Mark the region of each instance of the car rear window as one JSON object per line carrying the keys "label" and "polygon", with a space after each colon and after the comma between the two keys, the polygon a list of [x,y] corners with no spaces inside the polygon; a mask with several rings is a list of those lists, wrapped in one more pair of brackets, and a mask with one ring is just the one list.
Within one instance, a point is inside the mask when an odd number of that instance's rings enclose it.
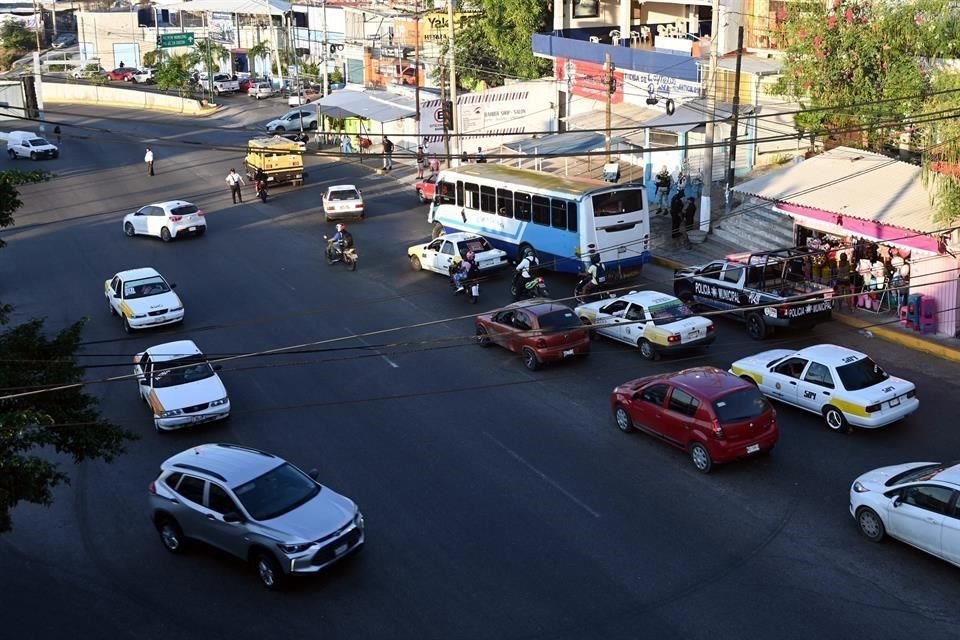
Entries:
{"label": "car rear window", "polygon": [[571,310],[559,310],[549,312],[538,317],[541,330],[552,331],[582,327],[582,323],[575,313]]}
{"label": "car rear window", "polygon": [[770,408],[769,403],[755,386],[734,391],[714,401],[713,406],[715,414],[721,424],[729,424],[751,419],[762,415]]}
{"label": "car rear window", "polygon": [[329,197],[330,200],[351,200],[358,199],[359,195],[356,190],[343,190],[331,191]]}
{"label": "car rear window", "polygon": [[867,356],[854,362],[837,367],[837,372],[846,390],[851,391],[864,389],[881,383],[888,379],[889,375],[877,364]]}
{"label": "car rear window", "polygon": [[171,215],[188,215],[196,213],[200,210],[194,205],[181,205],[171,210]]}
{"label": "car rear window", "polygon": [[466,251],[472,251],[476,253],[489,250],[492,248],[485,238],[477,237],[478,238],[473,238],[463,243]]}

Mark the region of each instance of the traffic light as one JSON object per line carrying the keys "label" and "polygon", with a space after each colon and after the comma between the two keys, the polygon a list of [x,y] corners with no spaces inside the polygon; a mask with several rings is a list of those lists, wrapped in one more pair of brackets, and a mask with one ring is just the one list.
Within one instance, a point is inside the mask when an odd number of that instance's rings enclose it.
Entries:
{"label": "traffic light", "polygon": [[442,118],[444,123],[449,127],[453,125],[453,104],[451,100],[447,100],[443,102],[442,113]]}

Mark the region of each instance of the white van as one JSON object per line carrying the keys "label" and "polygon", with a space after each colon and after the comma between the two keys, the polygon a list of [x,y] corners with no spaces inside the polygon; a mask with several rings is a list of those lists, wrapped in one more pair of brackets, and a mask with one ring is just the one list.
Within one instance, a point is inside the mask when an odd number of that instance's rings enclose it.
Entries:
{"label": "white van", "polygon": [[36,133],[25,131],[13,131],[8,134],[7,143],[7,153],[11,159],[21,158],[29,158],[34,161],[43,158],[57,158],[59,154],[58,148]]}

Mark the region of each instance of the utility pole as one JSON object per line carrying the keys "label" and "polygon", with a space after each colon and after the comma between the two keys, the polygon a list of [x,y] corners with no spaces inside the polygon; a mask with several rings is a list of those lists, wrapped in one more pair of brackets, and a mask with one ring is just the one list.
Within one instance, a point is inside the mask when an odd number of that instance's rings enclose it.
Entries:
{"label": "utility pole", "polygon": [[725,215],[729,215],[731,208],[731,191],[735,183],[735,174],[740,104],[740,87],[744,30],[742,25],[738,29],[738,40],[735,71],[734,92],[732,104],[733,110],[732,127],[729,151],[729,164],[725,196]]}
{"label": "utility pole", "polygon": [[323,29],[323,73],[322,88],[323,96],[329,95],[329,57],[331,54],[328,41],[327,15],[326,10],[326,0],[323,0],[322,5]]}
{"label": "utility pole", "polygon": [[706,130],[703,169],[703,184],[700,205],[700,230],[709,233],[711,225],[711,191],[713,179],[713,150],[715,128],[716,110],[716,88],[715,83],[719,40],[718,36],[719,26],[720,0],[713,0],[712,5],[711,35],[710,52],[708,72],[704,85],[708,107],[707,111],[709,119],[706,125]]}
{"label": "utility pole", "polygon": [[420,108],[420,79],[419,75],[420,63],[420,32],[419,28],[420,18],[420,0],[416,0],[415,9],[415,90],[415,121],[417,124],[417,142],[420,147],[420,124],[421,117]]}
{"label": "utility pole", "polygon": [[445,75],[442,71],[439,75],[440,81],[440,110],[443,115],[442,119],[443,135],[445,151],[445,155],[447,160],[447,168],[452,168],[452,159],[450,153],[450,135],[449,137],[450,124],[448,120],[445,107],[447,100],[446,86],[447,84]]}
{"label": "utility pole", "polygon": [[36,50],[39,54],[41,50],[41,30],[43,30],[43,19],[42,10],[37,0],[34,0],[33,5],[34,9],[36,44]]}
{"label": "utility pole", "polygon": [[608,163],[613,161],[612,154],[612,99],[616,89],[616,81],[614,72],[615,68],[610,53],[606,53],[603,68],[603,75],[602,80],[606,86],[605,123],[605,150]]}
{"label": "utility pole", "polygon": [[457,100],[456,70],[455,57],[456,50],[455,41],[454,12],[454,4],[455,0],[447,0],[448,26],[448,45],[450,84],[450,99],[452,103],[452,116],[450,124],[452,129],[453,145],[453,152],[459,159],[461,141],[457,136],[460,131],[460,121]]}

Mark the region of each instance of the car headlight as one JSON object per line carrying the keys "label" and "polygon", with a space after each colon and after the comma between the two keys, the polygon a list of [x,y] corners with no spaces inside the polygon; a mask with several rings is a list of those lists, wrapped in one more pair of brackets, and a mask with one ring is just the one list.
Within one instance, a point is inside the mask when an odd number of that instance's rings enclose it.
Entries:
{"label": "car headlight", "polygon": [[353,521],[354,525],[358,528],[364,528],[364,518],[362,514],[358,509],[354,517]]}
{"label": "car headlight", "polygon": [[142,319],[147,317],[147,314],[134,314],[130,317],[132,317],[132,319]]}
{"label": "car headlight", "polygon": [[178,416],[183,414],[183,409],[173,409],[171,410],[163,411],[159,416],[163,418],[172,417]]}
{"label": "car headlight", "polygon": [[294,554],[303,552],[310,548],[314,544],[311,542],[306,543],[288,544],[277,544],[281,551],[288,554]]}
{"label": "car headlight", "polygon": [[858,493],[862,493],[869,492],[869,489],[864,486],[863,484],[856,480],[852,488],[854,492]]}
{"label": "car headlight", "polygon": [[228,400],[228,396],[225,396],[221,398],[210,403],[209,406],[213,407],[217,406],[221,406],[227,404]]}

